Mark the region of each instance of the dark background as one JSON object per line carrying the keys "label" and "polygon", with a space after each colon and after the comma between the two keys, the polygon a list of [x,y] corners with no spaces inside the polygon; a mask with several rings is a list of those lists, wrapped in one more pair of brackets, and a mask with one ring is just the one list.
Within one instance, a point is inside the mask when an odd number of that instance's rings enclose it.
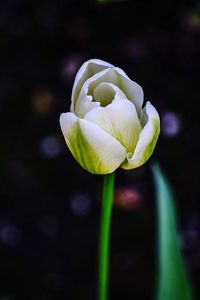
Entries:
{"label": "dark background", "polygon": [[[65,144],[59,125],[60,114],[69,110],[71,89],[76,72],[83,62],[91,58],[101,58],[124,69],[129,76],[143,87],[146,100],[150,100],[156,107],[161,117],[161,135],[151,161],[158,160],[174,189],[176,195],[180,229],[180,239],[190,276],[196,295],[196,299],[200,299],[198,292],[200,272],[199,164],[200,142],[199,136],[200,12],[200,5],[195,1],[148,1],[121,1],[104,4],[62,0],[50,1],[1,0],[0,9],[0,119],[1,135],[0,158],[1,165],[0,214],[0,300],[56,300],[69,299],[96,300],[97,270],[97,250],[99,229],[101,190],[102,177],[90,174],[83,170],[72,157]],[[140,168],[132,171],[117,170],[116,191],[112,225],[110,299],[154,299],[156,278],[156,209],[154,187],[149,162]]]}

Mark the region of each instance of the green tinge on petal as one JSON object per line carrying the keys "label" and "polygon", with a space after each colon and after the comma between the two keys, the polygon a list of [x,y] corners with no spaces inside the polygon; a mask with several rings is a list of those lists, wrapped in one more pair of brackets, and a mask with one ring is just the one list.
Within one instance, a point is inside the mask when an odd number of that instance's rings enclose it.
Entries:
{"label": "green tinge on petal", "polygon": [[135,150],[133,154],[129,153],[127,156],[127,160],[126,161],[122,163],[121,167],[124,169],[131,169],[136,168],[144,164],[149,158],[152,154],[154,150],[160,131],[160,121],[159,116],[156,110],[150,102],[147,102],[146,106],[143,111],[143,113],[146,116],[142,118],[145,119],[147,115],[147,122],[140,134]]}
{"label": "green tinge on petal", "polygon": [[141,131],[141,127],[136,110],[134,104],[130,101],[126,99],[114,100],[111,104],[110,104],[105,107],[98,107],[93,109],[86,114],[84,119],[86,119],[96,124],[110,134],[120,142],[126,149],[127,153],[133,153]]}
{"label": "green tinge on petal", "polygon": [[82,167],[91,173],[96,174],[107,174],[111,173],[117,169],[126,157],[126,151],[124,147],[114,138],[96,125],[86,120],[80,119],[76,117],[73,113],[66,113],[61,115],[60,119],[60,123],[63,134],[66,142],[75,159],[79,162]]}

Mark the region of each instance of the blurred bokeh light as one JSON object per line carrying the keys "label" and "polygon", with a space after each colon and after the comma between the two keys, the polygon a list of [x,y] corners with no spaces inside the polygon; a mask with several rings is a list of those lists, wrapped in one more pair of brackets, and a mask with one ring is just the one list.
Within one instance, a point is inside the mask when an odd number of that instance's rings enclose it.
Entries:
{"label": "blurred bokeh light", "polygon": [[181,120],[179,116],[176,113],[172,112],[165,112],[162,117],[161,122],[161,129],[164,135],[169,137],[173,137],[177,135],[180,132],[181,128]]}

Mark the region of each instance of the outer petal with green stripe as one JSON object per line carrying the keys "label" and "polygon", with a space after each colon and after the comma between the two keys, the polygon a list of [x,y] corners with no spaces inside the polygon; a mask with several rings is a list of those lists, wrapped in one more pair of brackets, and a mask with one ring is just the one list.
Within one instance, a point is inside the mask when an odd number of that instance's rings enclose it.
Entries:
{"label": "outer petal with green stripe", "polygon": [[92,173],[97,174],[106,174],[111,173],[119,167],[126,169],[131,169],[136,168],[144,164],[152,154],[158,138],[160,130],[160,121],[158,113],[151,103],[147,102],[146,106],[142,110],[143,100],[143,91],[141,87],[127,76],[124,71],[106,62],[97,59],[93,59],[83,64],[76,76],[72,92],[71,112],[62,114],[60,118],[60,124],[66,142],[73,155],[83,168]]}

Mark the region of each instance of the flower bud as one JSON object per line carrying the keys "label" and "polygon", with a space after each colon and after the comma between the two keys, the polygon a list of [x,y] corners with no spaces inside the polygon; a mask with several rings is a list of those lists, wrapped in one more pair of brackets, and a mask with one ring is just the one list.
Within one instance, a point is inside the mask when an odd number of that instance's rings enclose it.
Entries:
{"label": "flower bud", "polygon": [[126,169],[131,169],[136,168],[144,164],[152,154],[160,132],[160,121],[158,113],[151,103],[147,102],[145,107],[142,110],[143,100],[143,91],[141,87],[127,76],[123,70],[99,59],[91,59],[82,65],[77,74],[73,86],[70,112],[61,114],[60,121],[61,128],[66,142],[73,155],[83,168],[92,173],[97,174],[106,174],[111,173],[119,167]]}

